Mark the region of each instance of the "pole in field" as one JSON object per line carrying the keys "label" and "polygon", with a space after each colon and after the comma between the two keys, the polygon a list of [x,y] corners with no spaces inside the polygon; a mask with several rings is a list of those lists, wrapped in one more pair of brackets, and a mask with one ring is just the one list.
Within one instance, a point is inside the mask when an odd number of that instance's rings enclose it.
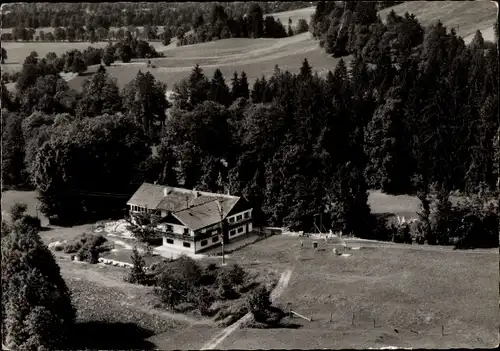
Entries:
{"label": "pole in field", "polygon": [[353,313],[352,318],[352,324],[354,327],[355,313]]}

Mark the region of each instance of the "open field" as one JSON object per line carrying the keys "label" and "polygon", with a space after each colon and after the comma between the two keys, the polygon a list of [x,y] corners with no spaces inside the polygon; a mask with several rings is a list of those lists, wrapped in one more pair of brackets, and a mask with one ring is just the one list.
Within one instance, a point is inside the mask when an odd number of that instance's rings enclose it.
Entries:
{"label": "open field", "polygon": [[384,22],[387,15],[393,9],[397,15],[402,15],[406,12],[414,14],[419,21],[423,26],[427,26],[439,20],[449,29],[454,28],[459,35],[463,37],[466,43],[471,40],[476,30],[480,30],[486,40],[494,41],[493,31],[493,27],[497,14],[497,9],[495,4],[491,1],[429,1],[425,2],[417,1],[407,1],[403,3],[383,10],[378,12]]}
{"label": "open field", "polygon": [[295,27],[298,23],[299,19],[305,19],[309,24],[311,16],[315,11],[316,7],[314,6],[293,10],[280,12],[271,14],[275,19],[280,20],[283,25],[287,28],[289,17],[292,21],[292,27]]}
{"label": "open field", "polygon": [[[109,42],[99,42],[95,43],[83,42],[45,42],[41,43],[33,42],[25,43],[27,42],[3,42],[1,46],[7,50],[8,58],[5,63],[1,65],[2,71],[11,72],[20,71],[25,58],[33,51],[37,51],[39,58],[45,57],[49,52],[53,52],[59,56],[68,51],[75,49],[83,51],[90,46],[97,48],[103,48],[107,46]],[[151,42],[150,44],[154,46],[157,51],[160,51],[166,48],[161,42]]]}
{"label": "open field", "polygon": [[[195,64],[199,64],[207,77],[211,78],[215,70],[219,67],[229,84],[234,71],[245,71],[250,85],[258,78],[264,75],[268,77],[274,73],[274,69],[277,64],[283,70],[287,69],[293,73],[298,73],[303,60],[306,57],[314,70],[323,76],[329,70],[333,71],[339,59],[333,58],[320,49],[317,42],[312,39],[310,33],[304,33],[296,36],[282,39],[257,39],[235,38],[178,47],[167,48],[164,52],[166,57],[151,60],[157,68],[146,68],[146,60],[138,60],[131,64],[117,64],[107,68],[108,72],[117,79],[118,85],[122,87],[133,79],[139,70],[151,72],[157,79],[167,84],[168,89],[172,89],[174,84],[187,77]],[[79,90],[86,77],[77,77],[69,83],[72,88]],[[90,68],[88,72],[93,72],[98,68]],[[343,59],[349,62],[349,57]]]}
{"label": "open field", "polygon": [[[298,238],[275,236],[238,251],[238,262],[244,266],[261,267],[293,267],[293,274],[288,287],[278,301],[283,308],[290,302],[293,310],[312,318],[312,323],[294,317],[293,322],[303,325],[298,329],[237,330],[217,347],[224,349],[257,349],[264,345],[268,348],[302,349],[319,348],[360,348],[389,346],[439,348],[460,347],[492,347],[498,343],[498,250],[454,251],[448,248],[400,245],[392,245],[362,246],[360,250],[350,250],[351,257],[334,256],[330,250],[316,252],[309,248],[300,250]],[[444,325],[444,337],[440,334]],[[351,318],[355,313],[354,326]]]}

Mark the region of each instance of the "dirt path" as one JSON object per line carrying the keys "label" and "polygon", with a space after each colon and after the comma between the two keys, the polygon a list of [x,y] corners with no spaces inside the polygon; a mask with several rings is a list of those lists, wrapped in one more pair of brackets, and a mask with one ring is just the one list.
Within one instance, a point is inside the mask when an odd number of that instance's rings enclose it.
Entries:
{"label": "dirt path", "polygon": [[[200,350],[210,350],[215,349],[219,345],[230,335],[236,330],[244,323],[248,321],[252,317],[250,312],[236,322],[229,326],[219,333],[203,346]],[[272,292],[270,298],[272,302],[281,295],[288,284],[290,280],[292,273],[292,269],[288,268],[285,272],[282,273],[278,283],[275,288]]]}

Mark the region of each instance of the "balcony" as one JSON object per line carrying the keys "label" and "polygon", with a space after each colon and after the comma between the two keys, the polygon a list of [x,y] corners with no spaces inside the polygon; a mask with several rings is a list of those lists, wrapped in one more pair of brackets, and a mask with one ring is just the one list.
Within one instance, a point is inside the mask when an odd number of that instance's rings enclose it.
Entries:
{"label": "balcony", "polygon": [[236,219],[232,222],[227,222],[229,227],[232,228],[236,226],[239,226],[248,222],[252,221],[252,217],[251,216],[247,218],[244,217],[241,219],[237,221]]}
{"label": "balcony", "polygon": [[180,240],[194,242],[196,238],[195,237],[190,235],[191,234],[180,234],[168,231],[169,232],[165,231],[159,230],[160,233],[166,237],[174,239],[178,239]]}

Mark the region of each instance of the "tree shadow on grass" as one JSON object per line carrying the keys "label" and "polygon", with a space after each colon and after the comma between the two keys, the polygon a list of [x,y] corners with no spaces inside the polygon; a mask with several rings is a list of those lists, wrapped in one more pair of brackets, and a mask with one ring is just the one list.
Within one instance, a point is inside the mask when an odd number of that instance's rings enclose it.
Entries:
{"label": "tree shadow on grass", "polygon": [[93,321],[91,322],[80,322],[75,324],[70,334],[66,349],[71,350],[78,350],[87,349],[100,350],[104,349],[113,350],[117,349],[126,350],[134,349],[149,350],[155,349],[155,345],[146,339],[154,335],[154,333],[148,330],[131,323],[110,322],[112,323]]}

